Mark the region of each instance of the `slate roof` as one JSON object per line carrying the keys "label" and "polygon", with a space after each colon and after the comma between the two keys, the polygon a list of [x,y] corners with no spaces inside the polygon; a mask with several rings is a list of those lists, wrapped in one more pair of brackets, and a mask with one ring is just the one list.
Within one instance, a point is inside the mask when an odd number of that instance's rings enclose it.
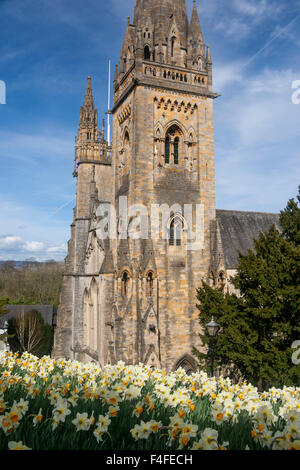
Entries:
{"label": "slate roof", "polygon": [[219,226],[225,259],[226,269],[236,269],[238,265],[238,251],[245,255],[249,249],[254,250],[254,239],[257,239],[261,232],[266,232],[274,223],[278,230],[281,230],[279,223],[279,214],[252,212],[235,211],[227,210],[216,210]]}

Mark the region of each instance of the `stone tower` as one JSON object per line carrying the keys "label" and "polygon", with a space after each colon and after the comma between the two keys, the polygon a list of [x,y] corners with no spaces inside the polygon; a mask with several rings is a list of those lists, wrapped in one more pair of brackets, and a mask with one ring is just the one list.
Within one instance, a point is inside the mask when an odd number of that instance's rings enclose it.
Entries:
{"label": "stone tower", "polygon": [[[213,101],[217,96],[212,89],[212,62],[209,48],[205,45],[195,2],[190,22],[188,18],[185,0],[137,0],[132,23],[128,20],[119,64],[116,68],[114,77],[113,126],[113,139],[110,159],[106,142],[97,129],[97,119],[89,79],[84,105],[81,110],[77,147],[78,151],[75,174],[78,170],[77,199],[58,318],[54,355],[71,357],[82,360],[97,359],[102,364],[122,359],[127,363],[145,363],[170,370],[182,366],[191,371],[195,366],[191,352],[193,346],[200,347],[196,289],[205,281],[215,279],[224,268],[223,254],[216,216],[215,193]],[[109,201],[116,210],[116,236],[109,239],[98,231],[99,215],[97,210],[102,203]],[[191,236],[197,232],[196,242]]]}
{"label": "stone tower", "polygon": [[[73,217],[73,222],[71,226],[71,238],[68,244],[68,253],[65,263],[65,270],[60,298],[54,342],[53,357],[74,357],[77,344],[86,344],[87,340],[83,335],[84,330],[83,325],[83,292],[86,284],[91,282],[94,277],[86,273],[94,269],[98,276],[102,249],[100,243],[96,243],[95,249],[97,254],[98,267],[90,266],[88,254],[91,250],[89,243],[91,243],[90,230],[94,211],[100,201],[111,201],[111,187],[105,183],[111,179],[111,150],[104,138],[104,121],[100,132],[98,128],[98,118],[94,103],[90,76],[88,81],[83,105],[80,110],[78,134],[75,140],[75,161],[73,176],[77,178],[76,202]],[[88,345],[94,333],[90,333]]]}

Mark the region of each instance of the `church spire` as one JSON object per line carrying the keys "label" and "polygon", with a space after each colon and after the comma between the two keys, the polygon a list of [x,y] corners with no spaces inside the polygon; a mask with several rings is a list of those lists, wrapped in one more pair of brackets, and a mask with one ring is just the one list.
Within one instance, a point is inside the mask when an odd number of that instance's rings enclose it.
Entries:
{"label": "church spire", "polygon": [[190,25],[189,28],[189,35],[194,41],[198,41],[200,39],[201,42],[204,43],[202,31],[199,18],[197,9],[196,4],[196,0],[193,0],[193,7]]}
{"label": "church spire", "polygon": [[91,78],[89,75],[86,89],[83,106],[81,107],[80,114],[80,118],[79,127],[87,129],[94,134],[98,133],[97,132],[97,111],[95,108],[91,82]]}
{"label": "church spire", "polygon": [[188,66],[194,69],[198,70],[202,70],[204,67],[204,62],[205,48],[203,36],[199,18],[195,0],[193,2],[193,7],[191,19],[189,26],[188,37],[188,57],[187,62]]}
{"label": "church spire", "polygon": [[[170,28],[175,19],[180,35],[181,46],[186,48],[186,43],[189,21],[186,6],[186,0],[136,0],[133,22],[135,26],[136,26],[142,30],[147,27],[147,23],[153,25],[153,30],[155,43],[162,39],[164,40],[168,37]],[[146,39],[148,39],[147,30],[146,33]]]}
{"label": "church spire", "polygon": [[88,79],[86,91],[85,95],[84,102],[83,106],[87,109],[94,109],[94,102],[92,89],[91,82],[91,78],[89,75]]}

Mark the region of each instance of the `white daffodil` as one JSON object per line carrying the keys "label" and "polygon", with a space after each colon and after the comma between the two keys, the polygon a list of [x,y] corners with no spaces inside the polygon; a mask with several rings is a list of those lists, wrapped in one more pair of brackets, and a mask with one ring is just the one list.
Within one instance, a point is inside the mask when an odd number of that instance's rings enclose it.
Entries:
{"label": "white daffodil", "polygon": [[105,433],[105,431],[100,427],[96,427],[96,428],[93,433],[94,437],[95,436],[98,443],[103,440],[103,436]]}
{"label": "white daffodil", "polygon": [[140,428],[140,438],[143,439],[147,439],[151,433],[152,431],[151,425],[148,423],[143,422],[145,421],[141,421]]}
{"label": "white daffodil", "polygon": [[77,413],[76,417],[72,422],[76,428],[77,431],[88,431],[90,427],[91,424],[87,413]]}
{"label": "white daffodil", "polygon": [[139,425],[135,425],[135,426],[130,432],[132,436],[135,440],[139,440],[141,436],[141,427]]}
{"label": "white daffodil", "polygon": [[8,444],[8,449],[11,450],[31,450],[30,448],[24,445],[22,441],[19,442],[11,441]]}
{"label": "white daffodil", "polygon": [[216,450],[218,447],[218,431],[215,430],[210,428],[206,428],[202,433],[200,442],[202,443],[204,450]]}
{"label": "white daffodil", "polygon": [[96,426],[100,428],[104,432],[106,432],[107,431],[109,426],[111,423],[111,419],[107,416],[100,415],[96,424]]}
{"label": "white daffodil", "polygon": [[42,408],[40,408],[38,414],[33,418],[33,422],[34,426],[35,426],[40,423],[41,423],[43,419]]}
{"label": "white daffodil", "polygon": [[68,407],[68,403],[64,402],[59,402],[53,411],[53,416],[54,416],[61,422],[65,422],[65,418],[69,415],[71,414],[71,412]]}
{"label": "white daffodil", "polygon": [[29,402],[24,400],[23,398],[19,400],[19,402],[13,404],[21,411],[21,412],[24,416],[28,410],[29,406]]}

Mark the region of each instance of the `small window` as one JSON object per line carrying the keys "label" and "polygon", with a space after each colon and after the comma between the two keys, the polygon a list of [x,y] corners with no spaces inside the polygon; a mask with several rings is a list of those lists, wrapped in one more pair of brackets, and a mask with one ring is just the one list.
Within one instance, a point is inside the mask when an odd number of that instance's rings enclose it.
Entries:
{"label": "small window", "polygon": [[174,52],[175,38],[172,38],[171,43],[171,57],[175,56],[174,55]]}
{"label": "small window", "polygon": [[169,244],[170,246],[174,246],[175,232],[175,224],[174,219],[173,219],[170,226],[170,235]]}
{"label": "small window", "polygon": [[146,60],[150,60],[150,51],[149,46],[145,46],[144,51],[144,59]]}
{"label": "small window", "polygon": [[169,164],[170,160],[170,141],[169,137],[166,137],[165,142],[165,163],[168,164]]}
{"label": "small window", "polygon": [[149,332],[156,335],[156,329],[155,325],[150,325],[149,328]]}
{"label": "small window", "polygon": [[128,273],[129,272],[125,271],[122,276],[122,295],[124,298],[127,297],[128,293],[129,277]]}
{"label": "small window", "polygon": [[172,246],[181,246],[182,232],[182,221],[178,218],[174,218],[176,219],[173,219],[170,225],[170,230],[169,245]]}
{"label": "small window", "polygon": [[177,136],[174,141],[174,164],[177,165],[178,165],[179,161],[179,139]]}
{"label": "small window", "polygon": [[149,272],[147,276],[147,297],[152,297],[153,295],[153,283],[154,285],[153,273],[151,272]]}
{"label": "small window", "polygon": [[220,272],[219,274],[218,281],[218,287],[223,287],[225,283],[225,276],[224,272]]}

